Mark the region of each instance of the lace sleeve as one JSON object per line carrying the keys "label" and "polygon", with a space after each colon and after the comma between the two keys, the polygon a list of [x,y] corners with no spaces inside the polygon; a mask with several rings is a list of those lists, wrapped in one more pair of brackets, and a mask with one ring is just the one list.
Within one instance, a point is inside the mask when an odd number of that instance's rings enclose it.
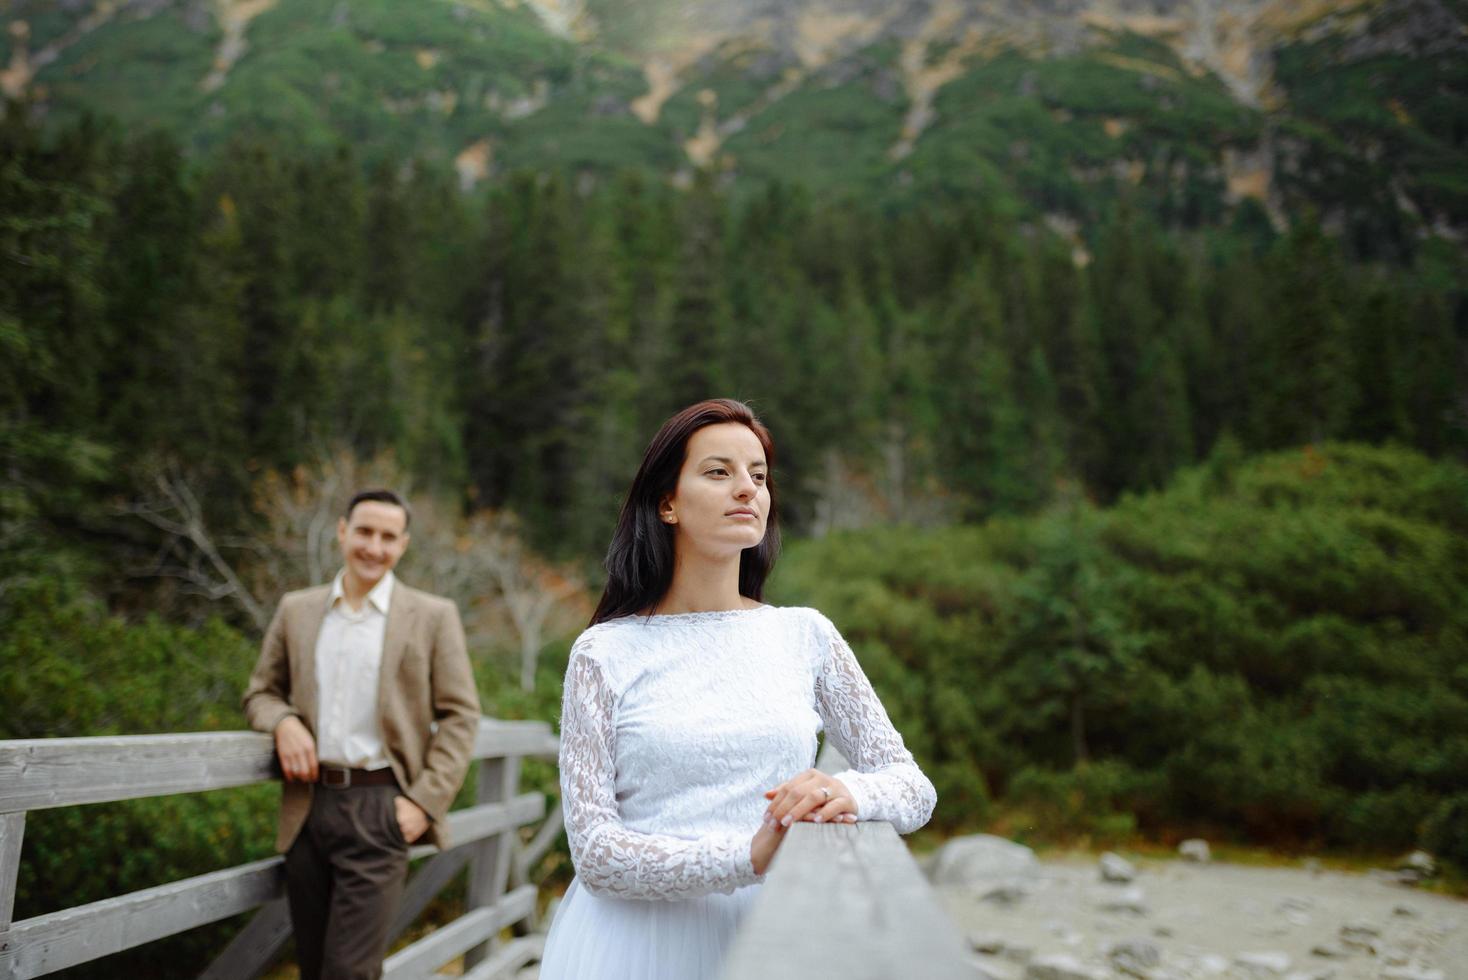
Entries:
{"label": "lace sleeve", "polygon": [[936,803],[936,789],[915,763],[850,648],[835,627],[823,618],[819,634],[823,648],[816,688],[817,708],[828,736],[854,768],[835,775],[850,790],[857,803],[860,820],[889,820],[900,833],[907,834],[927,823]]}
{"label": "lace sleeve", "polygon": [[725,892],[760,880],[753,870],[750,854],[751,835],[713,834],[691,839],[633,831],[622,824],[615,796],[615,736],[612,693],[596,660],[573,650],[565,681],[559,762],[565,821],[573,861],[581,884],[593,893],[622,898],[679,900],[715,892]]}

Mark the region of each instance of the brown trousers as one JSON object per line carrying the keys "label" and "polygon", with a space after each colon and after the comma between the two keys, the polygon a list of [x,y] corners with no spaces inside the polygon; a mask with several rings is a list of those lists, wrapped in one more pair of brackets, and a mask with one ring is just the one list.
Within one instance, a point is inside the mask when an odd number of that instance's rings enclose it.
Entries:
{"label": "brown trousers", "polygon": [[408,865],[408,846],[397,823],[393,799],[400,791],[393,785],[335,789],[320,785],[314,788],[309,817],[285,858],[288,897],[301,980],[378,980],[389,940],[388,932],[403,892]]}

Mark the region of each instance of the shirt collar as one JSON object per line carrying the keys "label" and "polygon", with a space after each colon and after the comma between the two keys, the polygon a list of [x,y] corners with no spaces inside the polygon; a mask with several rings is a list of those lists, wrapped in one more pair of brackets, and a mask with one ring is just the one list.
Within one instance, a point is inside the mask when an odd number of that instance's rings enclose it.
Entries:
{"label": "shirt collar", "polygon": [[[367,602],[385,616],[388,613],[395,582],[394,574],[389,570],[367,595]],[[338,599],[344,599],[344,570],[337,573],[332,585],[328,606],[334,607]]]}

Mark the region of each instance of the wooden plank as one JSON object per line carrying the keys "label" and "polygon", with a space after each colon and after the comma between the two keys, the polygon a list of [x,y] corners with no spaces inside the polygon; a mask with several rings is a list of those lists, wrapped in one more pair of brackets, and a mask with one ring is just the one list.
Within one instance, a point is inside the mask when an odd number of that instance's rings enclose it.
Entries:
{"label": "wooden plank", "polygon": [[468,862],[470,852],[465,848],[456,848],[438,854],[415,871],[408,883],[388,931],[389,945],[401,935],[436,896]]}
{"label": "wooden plank", "polygon": [[560,837],[564,830],[564,817],[562,801],[558,801],[530,842],[521,848],[517,848],[512,866],[510,883],[513,887],[527,883],[530,870]]}
{"label": "wooden plank", "polygon": [[973,980],[962,940],[893,827],[886,822],[865,822],[852,825],[798,823],[787,832],[755,905],[737,935],[722,975],[723,980],[805,980],[814,975],[840,977],[844,980],[886,980],[893,977],[923,977],[929,980]]}
{"label": "wooden plank", "polygon": [[[25,965],[33,961],[61,963],[41,971],[59,969],[125,949],[254,908],[283,896],[284,883],[281,858],[277,857],[30,919],[15,925],[0,956],[0,975],[7,975],[5,964],[13,960],[17,976],[35,976]],[[542,794],[528,792],[505,802],[454,811],[450,816],[450,831],[456,840],[468,843],[495,835],[542,817],[546,803]],[[274,927],[253,927],[265,930],[264,939],[252,933],[241,942],[268,944],[276,936],[274,949],[260,953],[267,961],[284,941]],[[417,857],[438,853],[432,845],[422,845],[409,852]],[[289,935],[288,916],[279,928]],[[252,931],[248,925],[241,935]]]}
{"label": "wooden plank", "polygon": [[[450,812],[448,826],[452,849],[483,840],[505,830],[515,828],[542,818],[545,812],[545,799],[542,793],[531,792],[515,796],[507,801],[482,804]],[[419,844],[410,849],[410,858],[415,859],[440,853],[432,844]]]}
{"label": "wooden plank", "polygon": [[515,938],[498,949],[474,968],[463,974],[460,980],[499,980],[529,963],[541,959],[543,955],[545,938],[542,934]]}
{"label": "wooden plank", "polygon": [[0,813],[165,795],[246,785],[274,778],[273,742],[268,735],[250,732],[223,732],[134,736],[0,741]]}
{"label": "wooden plank", "polygon": [[526,917],[534,905],[537,890],[532,886],[525,886],[506,895],[495,905],[471,910],[448,925],[436,930],[409,946],[391,955],[383,964],[383,980],[426,980],[443,964],[473,947],[481,944],[507,926]]}
{"label": "wooden plank", "polygon": [[[273,739],[262,733],[237,731],[130,736],[15,740],[0,741],[0,813],[175,794],[241,786],[279,778],[274,762]],[[474,758],[520,755],[555,756],[558,742],[547,723],[482,719],[474,747]]]}
{"label": "wooden plank", "polygon": [[0,933],[10,928],[14,907],[14,897],[18,882],[18,875],[25,823],[25,812],[0,814]]}
{"label": "wooden plank", "polygon": [[[269,904],[241,930],[200,977],[209,980],[223,980],[256,976],[282,948],[291,933],[288,907],[282,897]],[[456,844],[464,844],[537,819],[544,813],[545,799],[540,793],[525,793],[507,802],[455,811],[449,815],[450,832]],[[413,857],[434,855],[429,864],[419,870],[409,884],[390,932],[391,939],[397,937],[468,860],[470,850],[456,846],[447,852],[439,852],[430,845],[421,845],[409,853]]]}
{"label": "wooden plank", "polygon": [[287,900],[283,897],[266,904],[233,939],[200,976],[199,980],[251,980],[260,975],[279,952],[291,936],[292,928]]}
{"label": "wooden plank", "polygon": [[278,856],[263,860],[20,921],[13,925],[0,952],[0,977],[33,977],[105,956],[201,925],[242,913],[281,896],[284,890],[283,860]]}
{"label": "wooden plank", "polygon": [[473,755],[477,760],[508,756],[542,756],[556,757],[559,749],[559,740],[548,723],[532,721],[505,721],[496,719],[482,718],[476,738]]}

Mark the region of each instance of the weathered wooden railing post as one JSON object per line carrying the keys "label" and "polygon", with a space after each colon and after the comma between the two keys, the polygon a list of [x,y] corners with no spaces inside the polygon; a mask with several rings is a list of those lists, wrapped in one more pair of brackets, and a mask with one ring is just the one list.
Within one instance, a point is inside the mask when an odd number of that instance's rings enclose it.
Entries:
{"label": "weathered wooden railing post", "polygon": [[843,980],[889,980],[912,977],[934,980],[972,980],[973,970],[966,960],[962,941],[893,826],[883,822],[866,822],[853,825],[799,823],[789,829],[748,919],[741,925],[723,974],[723,980],[808,980],[813,976],[839,977]]}
{"label": "weathered wooden railing post", "polygon": [[25,823],[25,812],[0,814],[0,936],[9,931],[12,920]]}
{"label": "weathered wooden railing post", "polygon": [[[220,732],[114,737],[0,741],[0,979],[33,977],[74,966],[254,909],[260,910],[203,975],[214,980],[256,977],[290,936],[281,860],[278,856],[19,921],[12,921],[26,811],[245,786],[277,779],[272,739],[256,732]],[[427,977],[460,954],[484,947],[505,928],[529,920],[535,909],[536,889],[528,884],[505,892],[519,827],[545,817],[545,797],[518,791],[519,759],[524,756],[553,757],[559,745],[548,724],[484,719],[476,736],[474,759],[489,760],[481,779],[478,804],[448,814],[451,850],[440,852],[427,843],[410,848],[411,859],[427,858],[409,880],[392,932],[395,937],[408,927],[438,892],[479,850],[486,854],[472,878],[470,907],[461,917],[391,955],[383,964],[386,980]],[[496,948],[465,974],[466,980],[491,980],[539,957],[541,939],[525,935]]]}
{"label": "weathered wooden railing post", "polygon": [[[466,906],[469,910],[491,905],[505,892],[509,878],[516,829],[511,828],[474,844],[470,854]],[[519,781],[520,761],[517,756],[481,760],[477,774],[476,801],[481,804],[500,802],[512,796]],[[465,957],[465,968],[471,968],[484,960],[491,950],[491,942],[467,950]]]}

